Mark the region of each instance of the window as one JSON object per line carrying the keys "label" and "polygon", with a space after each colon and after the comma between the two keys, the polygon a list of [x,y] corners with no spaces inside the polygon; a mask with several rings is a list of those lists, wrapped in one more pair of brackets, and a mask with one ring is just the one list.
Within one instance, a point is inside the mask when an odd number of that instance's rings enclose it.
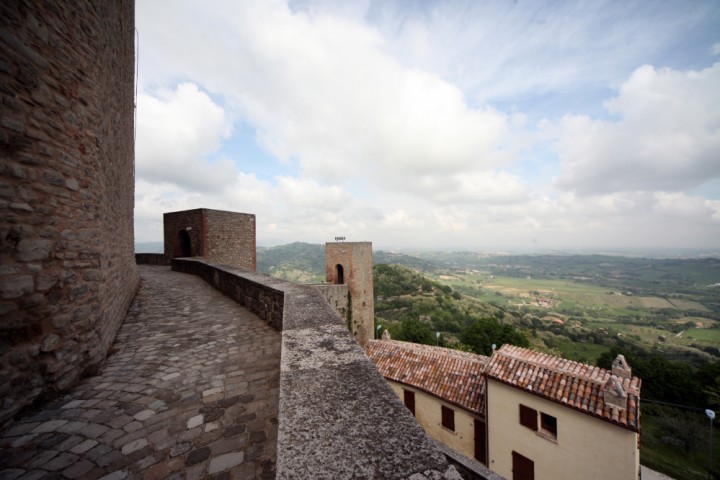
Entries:
{"label": "window", "polygon": [[415,393],[411,391],[405,390],[403,390],[404,403],[406,407],[410,410],[413,415],[415,415]]}
{"label": "window", "polygon": [[445,406],[441,406],[442,412],[442,425],[452,431],[455,431],[454,414],[454,410]]}
{"label": "window", "polygon": [[521,404],[519,406],[520,420],[520,424],[534,431],[538,431],[537,422],[537,411],[531,408]]}
{"label": "window", "polygon": [[533,461],[514,451],[512,451],[512,480],[534,480],[534,463]]}
{"label": "window", "polygon": [[541,412],[541,428],[542,432],[548,434],[554,438],[557,438],[557,418],[547,414]]}

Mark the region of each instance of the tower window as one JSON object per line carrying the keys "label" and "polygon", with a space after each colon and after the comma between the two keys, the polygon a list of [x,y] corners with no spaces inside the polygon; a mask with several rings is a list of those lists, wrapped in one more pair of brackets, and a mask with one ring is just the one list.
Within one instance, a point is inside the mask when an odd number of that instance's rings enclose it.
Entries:
{"label": "tower window", "polygon": [[337,280],[337,284],[344,284],[344,270],[342,265],[338,264],[337,266],[336,264]]}

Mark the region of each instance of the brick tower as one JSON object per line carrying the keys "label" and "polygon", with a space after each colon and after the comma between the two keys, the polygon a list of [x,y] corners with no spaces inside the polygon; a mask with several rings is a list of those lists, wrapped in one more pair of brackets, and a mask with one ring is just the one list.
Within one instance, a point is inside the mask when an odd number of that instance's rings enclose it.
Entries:
{"label": "brick tower", "polygon": [[256,228],[255,215],[210,209],[200,208],[191,210],[164,213],[164,252],[167,259],[179,257],[202,257],[213,262],[233,266],[253,273],[256,269]]}
{"label": "brick tower", "polygon": [[351,331],[358,343],[364,348],[373,336],[374,324],[373,265],[372,242],[327,242],[326,247],[326,282],[334,284],[347,284],[349,289],[351,306],[350,311],[350,325]]}

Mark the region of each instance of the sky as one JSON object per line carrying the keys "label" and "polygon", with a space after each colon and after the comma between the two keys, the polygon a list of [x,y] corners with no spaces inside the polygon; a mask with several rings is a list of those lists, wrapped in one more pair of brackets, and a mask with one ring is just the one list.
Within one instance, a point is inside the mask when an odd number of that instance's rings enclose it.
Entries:
{"label": "sky", "polygon": [[297,241],[322,243],[342,235],[349,241],[372,241],[376,248],[494,250],[691,248],[720,250],[720,9],[716,0],[530,1],[526,0],[448,1],[233,0],[193,1],[143,0],[135,5],[139,43],[136,114],[135,242],[161,241],[163,212],[204,207],[256,214],[258,245],[269,246]]}

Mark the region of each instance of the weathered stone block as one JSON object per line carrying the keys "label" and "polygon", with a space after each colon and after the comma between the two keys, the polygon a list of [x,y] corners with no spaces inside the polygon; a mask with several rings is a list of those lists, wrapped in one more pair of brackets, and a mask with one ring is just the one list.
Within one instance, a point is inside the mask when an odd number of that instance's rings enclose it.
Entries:
{"label": "weathered stone block", "polygon": [[19,276],[0,277],[0,297],[3,299],[11,299],[18,298],[26,294],[32,293],[34,284],[32,276],[28,275],[21,275]]}
{"label": "weathered stone block", "polygon": [[52,247],[52,242],[48,240],[38,238],[36,239],[24,239],[19,242],[17,246],[17,259],[22,262],[27,262],[47,259],[50,255]]}

